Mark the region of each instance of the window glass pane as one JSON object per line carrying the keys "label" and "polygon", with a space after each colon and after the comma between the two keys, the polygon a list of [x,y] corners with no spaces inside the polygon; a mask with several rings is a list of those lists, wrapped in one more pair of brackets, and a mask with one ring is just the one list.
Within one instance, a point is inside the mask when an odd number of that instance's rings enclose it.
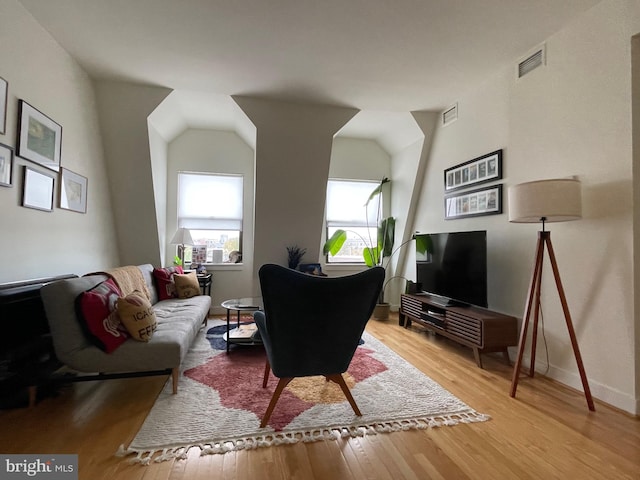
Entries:
{"label": "window glass pane", "polygon": [[240,252],[240,232],[228,230],[190,230],[191,235],[194,242],[194,246],[185,249],[185,264],[189,265],[191,262],[198,263],[237,263],[237,258]]}
{"label": "window glass pane", "polygon": [[380,184],[376,181],[338,180],[328,180],[327,191],[327,205],[326,210],[327,238],[329,238],[339,229],[345,230],[347,238],[341,249],[335,256],[329,255],[327,259],[328,263],[364,263],[363,252],[364,248],[377,244],[377,228],[378,220],[382,214],[382,197],[376,196],[367,203],[371,194]]}
{"label": "window glass pane", "polygon": [[235,263],[241,259],[242,218],[243,176],[239,175],[182,172],[178,173],[178,227],[188,228],[195,243],[185,249],[185,266],[189,266],[193,263]]}
{"label": "window glass pane", "polygon": [[328,263],[364,263],[363,254],[364,248],[377,244],[377,228],[355,227],[328,227],[328,234],[327,238],[329,238],[340,228],[346,231],[347,239],[335,256],[328,254]]}

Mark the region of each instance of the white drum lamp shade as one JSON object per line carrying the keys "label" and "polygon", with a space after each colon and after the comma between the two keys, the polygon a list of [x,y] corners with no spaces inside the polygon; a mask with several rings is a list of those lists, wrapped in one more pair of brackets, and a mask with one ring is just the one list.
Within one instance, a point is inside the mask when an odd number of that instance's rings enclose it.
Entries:
{"label": "white drum lamp shade", "polygon": [[561,222],[580,219],[582,216],[581,185],[578,179],[550,179],[523,183],[510,187],[508,191],[509,221],[516,223]]}

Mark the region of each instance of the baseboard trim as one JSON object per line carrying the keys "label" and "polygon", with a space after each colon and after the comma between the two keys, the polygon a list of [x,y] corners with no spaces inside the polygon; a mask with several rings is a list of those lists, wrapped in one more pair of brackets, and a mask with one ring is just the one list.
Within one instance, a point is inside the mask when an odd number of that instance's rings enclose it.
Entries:
{"label": "baseboard trim", "polygon": [[[606,405],[621,412],[636,418],[640,417],[640,399],[626,392],[621,391],[588,378],[589,387],[593,398]],[[551,365],[547,369],[546,365],[543,367],[536,366],[536,374],[543,376],[552,381],[578,392],[583,395],[584,392],[579,374],[568,371]],[[530,358],[525,355],[523,359],[523,365],[529,365]]]}

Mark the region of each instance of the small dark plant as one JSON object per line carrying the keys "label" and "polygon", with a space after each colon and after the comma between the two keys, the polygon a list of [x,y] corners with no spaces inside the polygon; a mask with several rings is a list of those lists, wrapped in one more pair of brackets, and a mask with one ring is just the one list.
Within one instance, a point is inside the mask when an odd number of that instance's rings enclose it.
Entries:
{"label": "small dark plant", "polygon": [[292,269],[296,269],[300,263],[302,258],[306,252],[306,249],[298,247],[297,244],[293,246],[287,247],[288,257],[288,267]]}

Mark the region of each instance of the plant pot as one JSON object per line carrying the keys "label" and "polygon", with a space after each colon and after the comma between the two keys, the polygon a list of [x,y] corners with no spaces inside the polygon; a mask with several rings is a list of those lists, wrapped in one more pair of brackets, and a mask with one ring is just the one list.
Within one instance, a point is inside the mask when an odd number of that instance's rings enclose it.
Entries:
{"label": "plant pot", "polygon": [[388,320],[389,316],[390,308],[390,303],[378,303],[374,308],[372,317],[377,320],[383,321]]}

